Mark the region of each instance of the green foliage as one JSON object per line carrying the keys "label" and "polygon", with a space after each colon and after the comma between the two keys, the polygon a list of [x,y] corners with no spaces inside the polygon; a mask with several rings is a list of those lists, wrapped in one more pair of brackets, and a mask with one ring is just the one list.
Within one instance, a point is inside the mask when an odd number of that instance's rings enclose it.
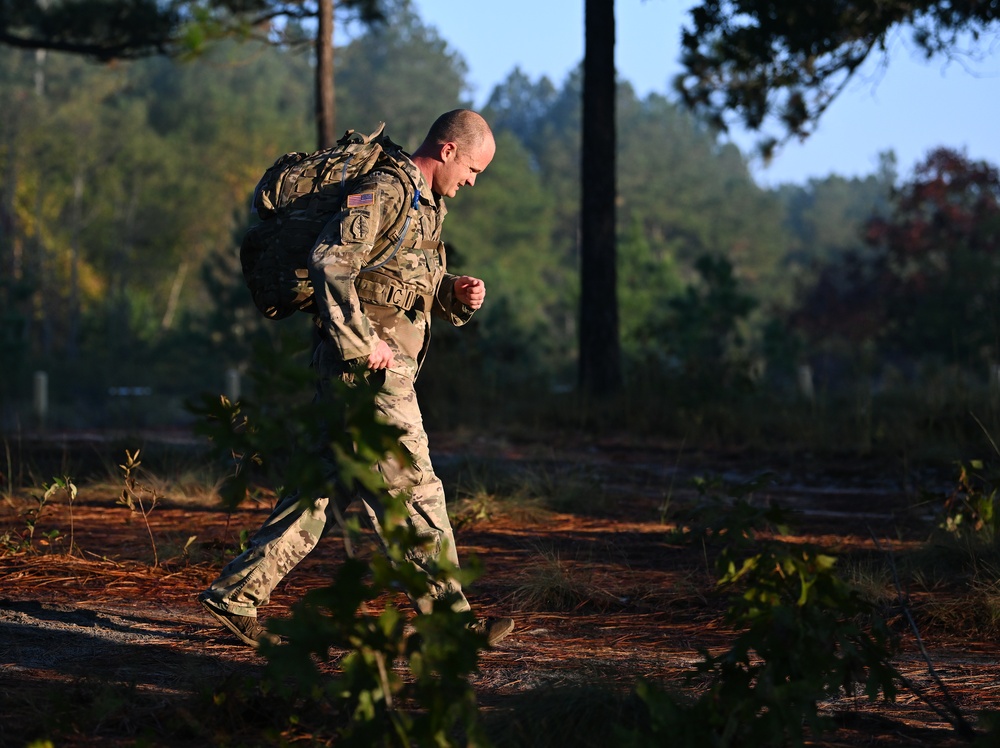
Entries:
{"label": "green foliage", "polygon": [[975,739],[972,743],[973,748],[990,748],[996,745],[1000,742],[1000,712],[992,710],[979,713],[978,725],[980,729]]}
{"label": "green foliage", "polygon": [[[273,623],[273,630],[286,637],[287,644],[264,649],[273,687],[332,705],[338,715],[335,727],[339,745],[428,746],[485,745],[478,726],[478,711],[468,676],[475,671],[485,638],[469,629],[472,613],[452,610],[458,594],[435,599],[432,610],[413,619],[414,634],[407,635],[405,617],[391,604],[378,613],[372,607],[378,597],[403,591],[413,600],[429,598],[432,583],[454,578],[469,584],[476,572],[457,570],[442,560],[426,574],[409,561],[411,551],[424,542],[408,522],[403,497],[389,494],[374,463],[388,453],[403,462],[409,458],[398,442],[400,430],[379,420],[375,402],[377,383],[370,382],[363,367],[354,372],[352,385],[339,380],[330,381],[331,396],[312,402],[291,394],[304,391],[313,374],[293,358],[262,356],[255,372],[259,391],[270,398],[260,404],[248,398],[237,402],[207,397],[191,407],[201,418],[196,428],[212,439],[217,456],[232,460],[233,472],[221,492],[228,507],[235,507],[258,480],[298,493],[302,502],[342,493],[361,494],[380,504],[385,513],[378,529],[388,552],[364,564],[351,553],[357,524],[345,523],[345,544],[349,557],[328,586],[310,592],[295,606],[290,619]],[[340,649],[348,653],[338,660],[339,675],[326,677],[318,665],[332,661]],[[404,678],[392,668],[396,660],[406,661],[411,677]]]}
{"label": "green foliage", "polygon": [[739,322],[751,312],[758,302],[740,290],[733,274],[731,263],[724,257],[702,256],[694,264],[705,286],[702,290],[689,285],[684,294],[669,303],[675,314],[670,326],[673,337],[680,336],[676,346],[677,353],[688,369],[697,375],[722,368],[730,350],[740,345]]}
{"label": "green foliage", "polygon": [[70,476],[54,477],[52,485],[47,488],[46,495],[53,496],[51,495],[61,494],[66,498],[69,510],[69,520],[70,526],[67,552],[72,555],[75,545],[75,533],[73,511],[73,504],[77,497],[78,491],[77,487]]}
{"label": "green foliage", "polygon": [[[288,645],[267,651],[271,676],[279,683],[292,682],[300,693],[333,701],[346,721],[338,732],[343,745],[447,746],[460,744],[456,730],[463,731],[473,744],[483,744],[477,724],[478,714],[474,693],[466,678],[478,668],[478,651],[483,645],[482,637],[468,628],[472,614],[452,611],[450,599],[436,600],[432,612],[419,615],[413,621],[414,633],[407,635],[404,616],[391,605],[376,615],[368,606],[383,594],[404,589],[412,596],[425,596],[428,590],[427,578],[403,558],[406,549],[415,547],[421,541],[401,524],[405,514],[399,505],[389,508],[389,521],[396,524],[384,529],[390,548],[391,561],[378,556],[370,565],[352,558],[342,565],[331,585],[306,594],[289,620],[275,622],[272,629],[287,638]],[[348,651],[337,662],[341,675],[332,679],[324,678],[317,665],[337,657],[330,649]],[[410,679],[404,679],[392,666],[399,659],[409,665]],[[440,580],[458,571],[442,567],[436,577]],[[371,573],[371,583],[364,580]]]}
{"label": "green foliage", "polygon": [[[254,36],[260,40],[282,41],[281,35],[271,27],[283,28],[284,24],[275,24],[275,19],[282,19],[293,26],[296,20],[316,17],[316,6],[296,0],[182,0],[77,0],[48,2],[44,0],[5,0],[0,6],[0,44],[23,48],[45,49],[84,55],[100,61],[141,58],[151,55],[188,55],[202,52],[208,42],[230,37],[243,38]],[[337,7],[348,9],[368,23],[382,19],[379,0],[338,0]]]}
{"label": "green foliage", "polygon": [[260,344],[254,353],[259,365],[251,373],[259,400],[250,395],[234,403],[223,397],[204,395],[189,406],[199,418],[194,430],[212,439],[219,458],[231,461],[233,470],[219,491],[226,506],[233,509],[243,501],[256,481],[273,488],[317,497],[326,495],[330,460],[336,464],[339,488],[353,492],[361,489],[378,493],[383,487],[380,475],[369,468],[381,456],[390,453],[404,462],[407,458],[397,440],[400,429],[378,422],[374,399],[374,384],[369,382],[364,369],[357,372],[355,389],[341,382],[331,382],[336,396],[315,402],[301,396],[315,387],[315,375],[305,364],[306,351],[284,347],[276,351]]}
{"label": "green foliage", "polygon": [[623,352],[639,356],[650,348],[659,348],[663,341],[658,335],[654,337],[649,334],[660,322],[664,313],[664,300],[670,301],[684,290],[684,284],[680,270],[680,263],[670,250],[660,252],[654,251],[653,245],[639,220],[633,218],[633,222],[619,239],[618,258],[619,303]]}
{"label": "green foliage", "polygon": [[[628,86],[620,86],[618,98],[619,141],[618,184],[620,195],[619,236],[637,223],[650,246],[653,260],[674,257],[688,278],[697,259],[705,255],[726,256],[739,279],[755,297],[778,303],[791,297],[792,285],[781,264],[790,239],[782,226],[782,207],[774,194],[755,186],[744,157],[732,144],[720,145],[715,132],[665,97],[653,93],[640,101]],[[648,284],[658,287],[655,276],[639,284],[639,291]]]}
{"label": "green foliage", "polygon": [[[199,62],[200,70],[157,59],[104,69],[59,54],[36,58],[0,48],[0,97],[24,103],[0,125],[0,166],[11,189],[0,209],[11,227],[0,242],[4,277],[19,280],[2,291],[18,363],[1,373],[7,391],[22,392],[29,365],[50,371],[55,404],[65,399],[98,400],[114,385],[162,385],[158,393],[191,392],[221,378],[222,366],[195,371],[172,353],[213,335],[226,341],[234,336],[226,328],[207,331],[190,322],[193,310],[209,308],[216,300],[197,284],[198,267],[223,253],[235,257],[235,214],[244,220],[246,195],[266,160],[296,141],[296,130],[308,130],[306,60],[293,54],[223,46]],[[75,411],[94,426],[115,410],[96,402],[91,418],[82,406]],[[242,283],[238,272],[230,269],[229,287]],[[209,165],[213,179],[203,178]]]}
{"label": "green foliage", "polygon": [[[74,545],[72,523],[72,505],[77,496],[77,488],[72,479],[67,476],[54,478],[51,484],[43,485],[43,493],[31,493],[33,504],[21,513],[23,528],[4,531],[0,536],[0,555],[32,551],[35,550],[33,543],[38,525],[47,507],[55,497],[62,495],[67,498],[70,507],[71,527],[68,553],[72,553]],[[54,529],[42,534],[48,544],[61,539],[59,529]]]}
{"label": "green foliage", "polygon": [[391,23],[372,25],[348,45],[336,51],[338,122],[344,125],[338,129],[354,128],[366,132],[373,131],[379,121],[387,122],[387,133],[408,152],[415,150],[438,115],[459,106],[463,99],[467,69],[464,61],[440,36],[436,29],[423,23],[407,0],[383,0],[384,10]]}
{"label": "green foliage", "polygon": [[132,0],[125,2],[110,0],[87,0],[49,3],[38,0],[3,2],[0,29],[0,43],[24,47],[51,48],[91,55],[99,60],[139,56],[161,52],[168,43],[181,19],[176,2],[163,3],[152,0]]}
{"label": "green foliage", "polygon": [[998,501],[997,475],[994,467],[988,467],[981,459],[958,464],[959,473],[956,485],[946,498],[943,507],[943,514],[938,527],[954,537],[972,537],[990,545],[1000,537],[1000,507]]}
{"label": "green foliage", "polygon": [[665,310],[653,315],[640,328],[639,338],[642,342],[641,357],[663,373],[675,377],[691,398],[696,400],[722,396],[748,384],[750,376],[751,356],[745,337],[746,319],[757,305],[757,301],[743,290],[734,275],[732,265],[726,258],[705,255],[694,263],[702,282],[689,284],[682,293],[668,299]]}
{"label": "green foliage", "polygon": [[1000,222],[1000,176],[995,166],[966,159],[962,154],[943,148],[931,152],[916,168],[913,178],[893,193],[889,215],[874,215],[865,226],[866,248],[845,252],[822,266],[814,284],[805,288],[794,321],[814,340],[827,345],[841,339],[859,351],[865,342],[910,367],[940,365],[988,368],[1000,354],[996,341],[1000,325],[1000,308],[997,304],[998,226]]}
{"label": "green foliage", "polygon": [[154,567],[159,566],[159,558],[156,544],[149,521],[149,516],[156,506],[160,497],[155,487],[139,480],[139,470],[142,464],[139,459],[140,449],[132,453],[126,450],[125,463],[118,465],[122,472],[123,487],[117,503],[129,509],[130,513],[135,513],[137,509],[143,520],[151,546]]}
{"label": "green foliage", "polygon": [[[31,367],[48,370],[53,388],[53,423],[74,417],[89,424],[154,422],[183,418],[179,403],[195,391],[220,391],[226,368],[246,369],[246,348],[252,339],[274,340],[275,331],[254,318],[240,279],[236,250],[244,226],[246,197],[263,168],[283,152],[312,147],[311,67],[300,45],[265,47],[227,42],[211,45],[187,65],[162,56],[101,68],[65,55],[36,56],[0,49],[0,96],[19,103],[0,126],[0,168],[15,191],[9,197],[13,230],[0,241],[0,260],[25,293],[9,288],[10,329],[19,365],[0,373],[7,396],[23,395]],[[446,236],[452,268],[486,278],[491,299],[473,324],[474,334],[457,337],[442,331],[428,366],[451,375],[423,378],[442,402],[463,386],[453,372],[465,372],[499,398],[513,387],[547,388],[566,380],[575,352],[580,75],[572,75],[560,89],[514,74],[487,108],[496,125],[499,153],[479,186],[456,200]],[[621,289],[629,332],[653,315],[666,287],[677,288],[698,252],[739,250],[735,273],[747,279],[766,276],[752,267],[778,245],[765,225],[766,194],[753,186],[736,151],[715,146],[713,137],[660,96],[640,102],[626,85],[620,90],[624,211],[630,245]],[[381,4],[392,24],[370,27],[338,51],[337,91],[341,123],[355,127],[385,119],[395,138],[414,145],[438,112],[462,105],[464,63],[405,2]],[[152,400],[105,403],[110,387],[151,386]],[[711,206],[712,222],[698,206]],[[749,208],[757,220],[740,217]],[[189,367],[191,357],[207,364]]]}
{"label": "green foliage", "polygon": [[887,626],[870,604],[835,572],[836,558],[811,544],[787,544],[772,536],[788,520],[780,507],[757,508],[741,497],[763,484],[765,477],[733,489],[733,502],[705,501],[695,515],[704,514],[708,521],[686,528],[686,537],[700,539],[717,549],[716,566],[720,588],[734,590],[726,618],[739,631],[729,649],[720,655],[706,654],[689,680],[703,684],[704,690],[696,698],[682,699],[649,683],[639,683],[636,691],[649,710],[649,727],[632,736],[634,746],[650,739],[668,739],[678,746],[804,745],[807,734],[816,734],[830,727],[817,708],[820,700],[861,688],[870,699],[895,697],[897,674],[889,663],[893,641]]}
{"label": "green foliage", "polygon": [[866,252],[863,227],[874,217],[889,214],[891,197],[897,180],[896,157],[892,151],[880,154],[880,166],[876,174],[861,178],[849,178],[833,175],[820,179],[811,179],[804,185],[785,184],[775,191],[785,213],[784,222],[789,230],[783,267],[801,285],[814,282],[817,266],[849,253]]}
{"label": "green foliage", "polygon": [[969,159],[957,151],[941,148],[929,153],[924,161],[917,165],[912,180],[904,184],[894,197],[891,217],[873,219],[868,226],[868,239],[877,257],[879,270],[885,278],[886,313],[891,323],[882,335],[890,350],[913,356],[937,355],[946,362],[987,365],[1000,359],[1000,305],[997,301],[1000,285],[996,279],[1000,268],[1000,172],[995,165]]}
{"label": "green foliage", "polygon": [[[50,425],[135,428],[189,420],[180,404],[195,393],[223,391],[227,370],[248,371],[250,344],[276,346],[290,329],[308,334],[304,317],[274,326],[256,316],[240,276],[237,248],[247,221],[247,197],[262,170],[283,152],[314,147],[309,35],[300,21],[289,14],[277,47],[231,41],[211,44],[187,64],[162,56],[98,67],[75,56],[0,48],[0,99],[9,104],[0,123],[0,420],[5,428],[25,421],[34,369],[50,373]],[[742,153],[665,95],[638,97],[626,81],[618,85],[618,299],[629,390],[619,404],[631,413],[629,422],[690,438],[737,438],[815,428],[811,412],[778,424],[774,404],[793,392],[795,365],[821,355],[835,364],[823,371],[816,367],[817,393],[850,375],[878,373],[882,338],[870,352],[871,366],[840,371],[842,356],[862,349],[853,338],[836,346],[784,312],[800,282],[824,319],[868,335],[884,319],[862,301],[888,298],[870,278],[845,272],[818,285],[815,262],[839,263],[854,251],[869,260],[878,250],[858,237],[868,210],[884,208],[895,175],[887,155],[878,175],[853,181],[833,177],[771,191],[755,186]],[[420,384],[422,401],[433,427],[472,424],[491,414],[536,429],[548,418],[588,428],[599,422],[571,393],[578,345],[581,97],[579,70],[557,85],[515,70],[495,89],[484,111],[496,130],[499,153],[475,188],[448,204],[454,214],[444,227],[451,269],[485,278],[489,300],[466,330],[439,329]],[[378,4],[392,23],[367,28],[337,49],[340,126],[367,129],[386,119],[390,133],[412,147],[440,111],[460,106],[467,95],[464,62],[405,0]],[[962,204],[968,247],[959,247],[954,272],[922,275],[933,279],[936,297],[902,296],[884,322],[894,331],[893,348],[919,360],[956,342],[963,359],[984,371],[994,349],[990,283],[970,289],[968,278],[997,276],[984,253],[967,250],[989,238],[985,214]],[[710,283],[699,268],[699,257],[725,258],[729,280],[716,273]],[[829,284],[867,288],[871,293],[844,297],[850,303],[830,305]],[[826,419],[853,417],[861,407],[825,404]],[[108,395],[122,387],[148,388],[148,397]],[[857,424],[815,425],[832,436]],[[870,417],[872,433],[895,429]],[[792,317],[801,323],[809,310],[802,303]],[[937,400],[927,418],[941,424]]]}
{"label": "green foliage", "polygon": [[[543,332],[551,328],[551,320],[567,314],[565,297],[552,293],[552,288],[565,288],[575,269],[561,262],[559,257],[539,252],[539,248],[550,241],[556,203],[544,187],[542,175],[531,166],[532,154],[510,132],[500,131],[497,135],[497,154],[484,175],[471,190],[461,192],[448,208],[457,215],[454,225],[448,225],[449,268],[459,273],[472,273],[484,279],[492,295],[494,288],[502,303],[486,305],[477,315],[477,322],[482,317],[480,334],[489,337],[484,343],[502,352],[504,335],[537,335],[540,343]],[[523,359],[523,349],[517,357]]]}
{"label": "green foliage", "polygon": [[768,156],[778,139],[808,136],[815,128],[820,117],[864,62],[873,54],[886,53],[887,40],[897,28],[910,28],[915,44],[928,55],[947,53],[972,41],[981,41],[999,14],[992,3],[975,3],[959,6],[938,0],[858,0],[848,3],[817,3],[805,10],[794,0],[739,0],[732,2],[699,2],[690,9],[690,22],[682,34],[682,71],[674,83],[687,105],[721,128],[734,121],[754,131],[773,127],[777,132],[761,142],[763,153]]}

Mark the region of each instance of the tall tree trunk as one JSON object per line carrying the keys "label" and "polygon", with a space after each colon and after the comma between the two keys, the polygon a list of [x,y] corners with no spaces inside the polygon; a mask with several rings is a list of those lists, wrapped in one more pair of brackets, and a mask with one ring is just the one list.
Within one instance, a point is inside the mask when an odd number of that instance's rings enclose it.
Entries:
{"label": "tall tree trunk", "polygon": [[0,257],[3,261],[0,265],[0,275],[7,281],[17,282],[22,280],[24,271],[23,265],[22,238],[18,232],[18,225],[16,213],[16,194],[18,183],[17,161],[20,118],[11,112],[5,140],[6,151],[9,155],[6,161],[0,207]]}
{"label": "tall tree trunk", "polygon": [[116,223],[119,228],[120,236],[115,244],[114,267],[109,278],[108,286],[109,290],[105,300],[106,316],[106,340],[103,353],[110,356],[122,355],[128,351],[134,342],[135,338],[131,312],[131,300],[128,292],[132,262],[134,257],[138,198],[140,191],[139,179],[133,175],[131,183],[125,193],[127,202],[120,202],[116,205],[115,212]]}
{"label": "tall tree trunk", "polygon": [[180,295],[185,279],[188,268],[188,263],[183,260],[179,264],[178,269],[175,275],[168,298],[165,312],[161,322],[161,329],[168,330],[172,327],[172,323],[177,309]]}
{"label": "tall tree trunk", "polygon": [[84,178],[82,168],[75,174],[73,182],[73,205],[71,233],[69,295],[69,314],[66,345],[67,360],[74,361],[78,358],[79,348],[80,327],[79,323],[81,303],[80,296],[79,270],[81,250],[81,239],[84,219],[83,210]]}
{"label": "tall tree trunk", "polygon": [[581,247],[581,279],[579,345],[579,384],[586,395],[601,396],[621,390],[622,380],[616,285],[616,153],[614,48],[615,44],[614,0],[585,0],[585,52],[583,68]]}
{"label": "tall tree trunk", "polygon": [[42,49],[35,49],[35,57],[36,63],[34,73],[34,87],[36,96],[40,99],[45,97],[45,74],[44,65],[47,54],[46,50]]}
{"label": "tall tree trunk", "polygon": [[334,0],[318,0],[318,25],[315,49],[316,53],[316,78],[315,115],[316,119],[318,148],[322,149],[332,147],[335,143],[335,113],[333,39],[334,29]]}
{"label": "tall tree trunk", "polygon": [[54,344],[54,331],[56,326],[53,318],[63,304],[53,304],[52,300],[59,297],[59,291],[55,284],[55,258],[49,256],[40,228],[44,225],[43,212],[43,190],[39,189],[35,194],[33,222],[35,229],[29,250],[32,270],[31,275],[37,282],[33,289],[33,316],[39,323],[41,353],[46,356],[52,353]]}

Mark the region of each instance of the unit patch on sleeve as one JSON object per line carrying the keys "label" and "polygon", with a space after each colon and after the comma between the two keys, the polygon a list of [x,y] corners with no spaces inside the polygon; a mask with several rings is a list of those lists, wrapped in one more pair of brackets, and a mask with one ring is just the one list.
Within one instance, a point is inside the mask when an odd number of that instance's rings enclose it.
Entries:
{"label": "unit patch on sleeve", "polygon": [[374,192],[368,192],[364,193],[348,195],[346,203],[346,208],[354,208],[374,205]]}
{"label": "unit patch on sleeve", "polygon": [[355,215],[349,219],[349,227],[347,236],[342,236],[342,238],[355,242],[363,242],[373,240],[369,235],[373,224],[367,214],[362,212]]}

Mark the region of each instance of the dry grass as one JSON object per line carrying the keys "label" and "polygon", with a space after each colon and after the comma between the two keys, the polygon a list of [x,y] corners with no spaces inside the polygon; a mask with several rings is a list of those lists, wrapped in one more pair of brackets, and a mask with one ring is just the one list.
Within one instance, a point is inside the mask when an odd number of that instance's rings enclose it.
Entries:
{"label": "dry grass", "polygon": [[524,611],[555,611],[604,610],[622,605],[622,599],[613,590],[611,579],[596,572],[584,564],[563,559],[556,551],[540,552],[532,558],[518,578],[517,585],[509,597],[513,609]]}

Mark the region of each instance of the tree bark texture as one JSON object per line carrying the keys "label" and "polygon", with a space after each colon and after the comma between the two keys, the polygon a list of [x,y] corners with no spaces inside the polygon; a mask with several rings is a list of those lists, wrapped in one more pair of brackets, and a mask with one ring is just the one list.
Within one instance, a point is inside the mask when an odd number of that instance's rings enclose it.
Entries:
{"label": "tree bark texture", "polygon": [[614,47],[615,43],[614,0],[585,0],[585,53],[583,67],[581,250],[581,284],[579,325],[579,384],[584,393],[598,397],[616,392],[622,387],[622,380],[616,285],[616,151]]}
{"label": "tree bark texture", "polygon": [[334,0],[318,0],[318,24],[315,49],[316,53],[316,92],[315,111],[318,148],[322,149],[332,147],[335,143],[334,47],[333,43],[334,29]]}

